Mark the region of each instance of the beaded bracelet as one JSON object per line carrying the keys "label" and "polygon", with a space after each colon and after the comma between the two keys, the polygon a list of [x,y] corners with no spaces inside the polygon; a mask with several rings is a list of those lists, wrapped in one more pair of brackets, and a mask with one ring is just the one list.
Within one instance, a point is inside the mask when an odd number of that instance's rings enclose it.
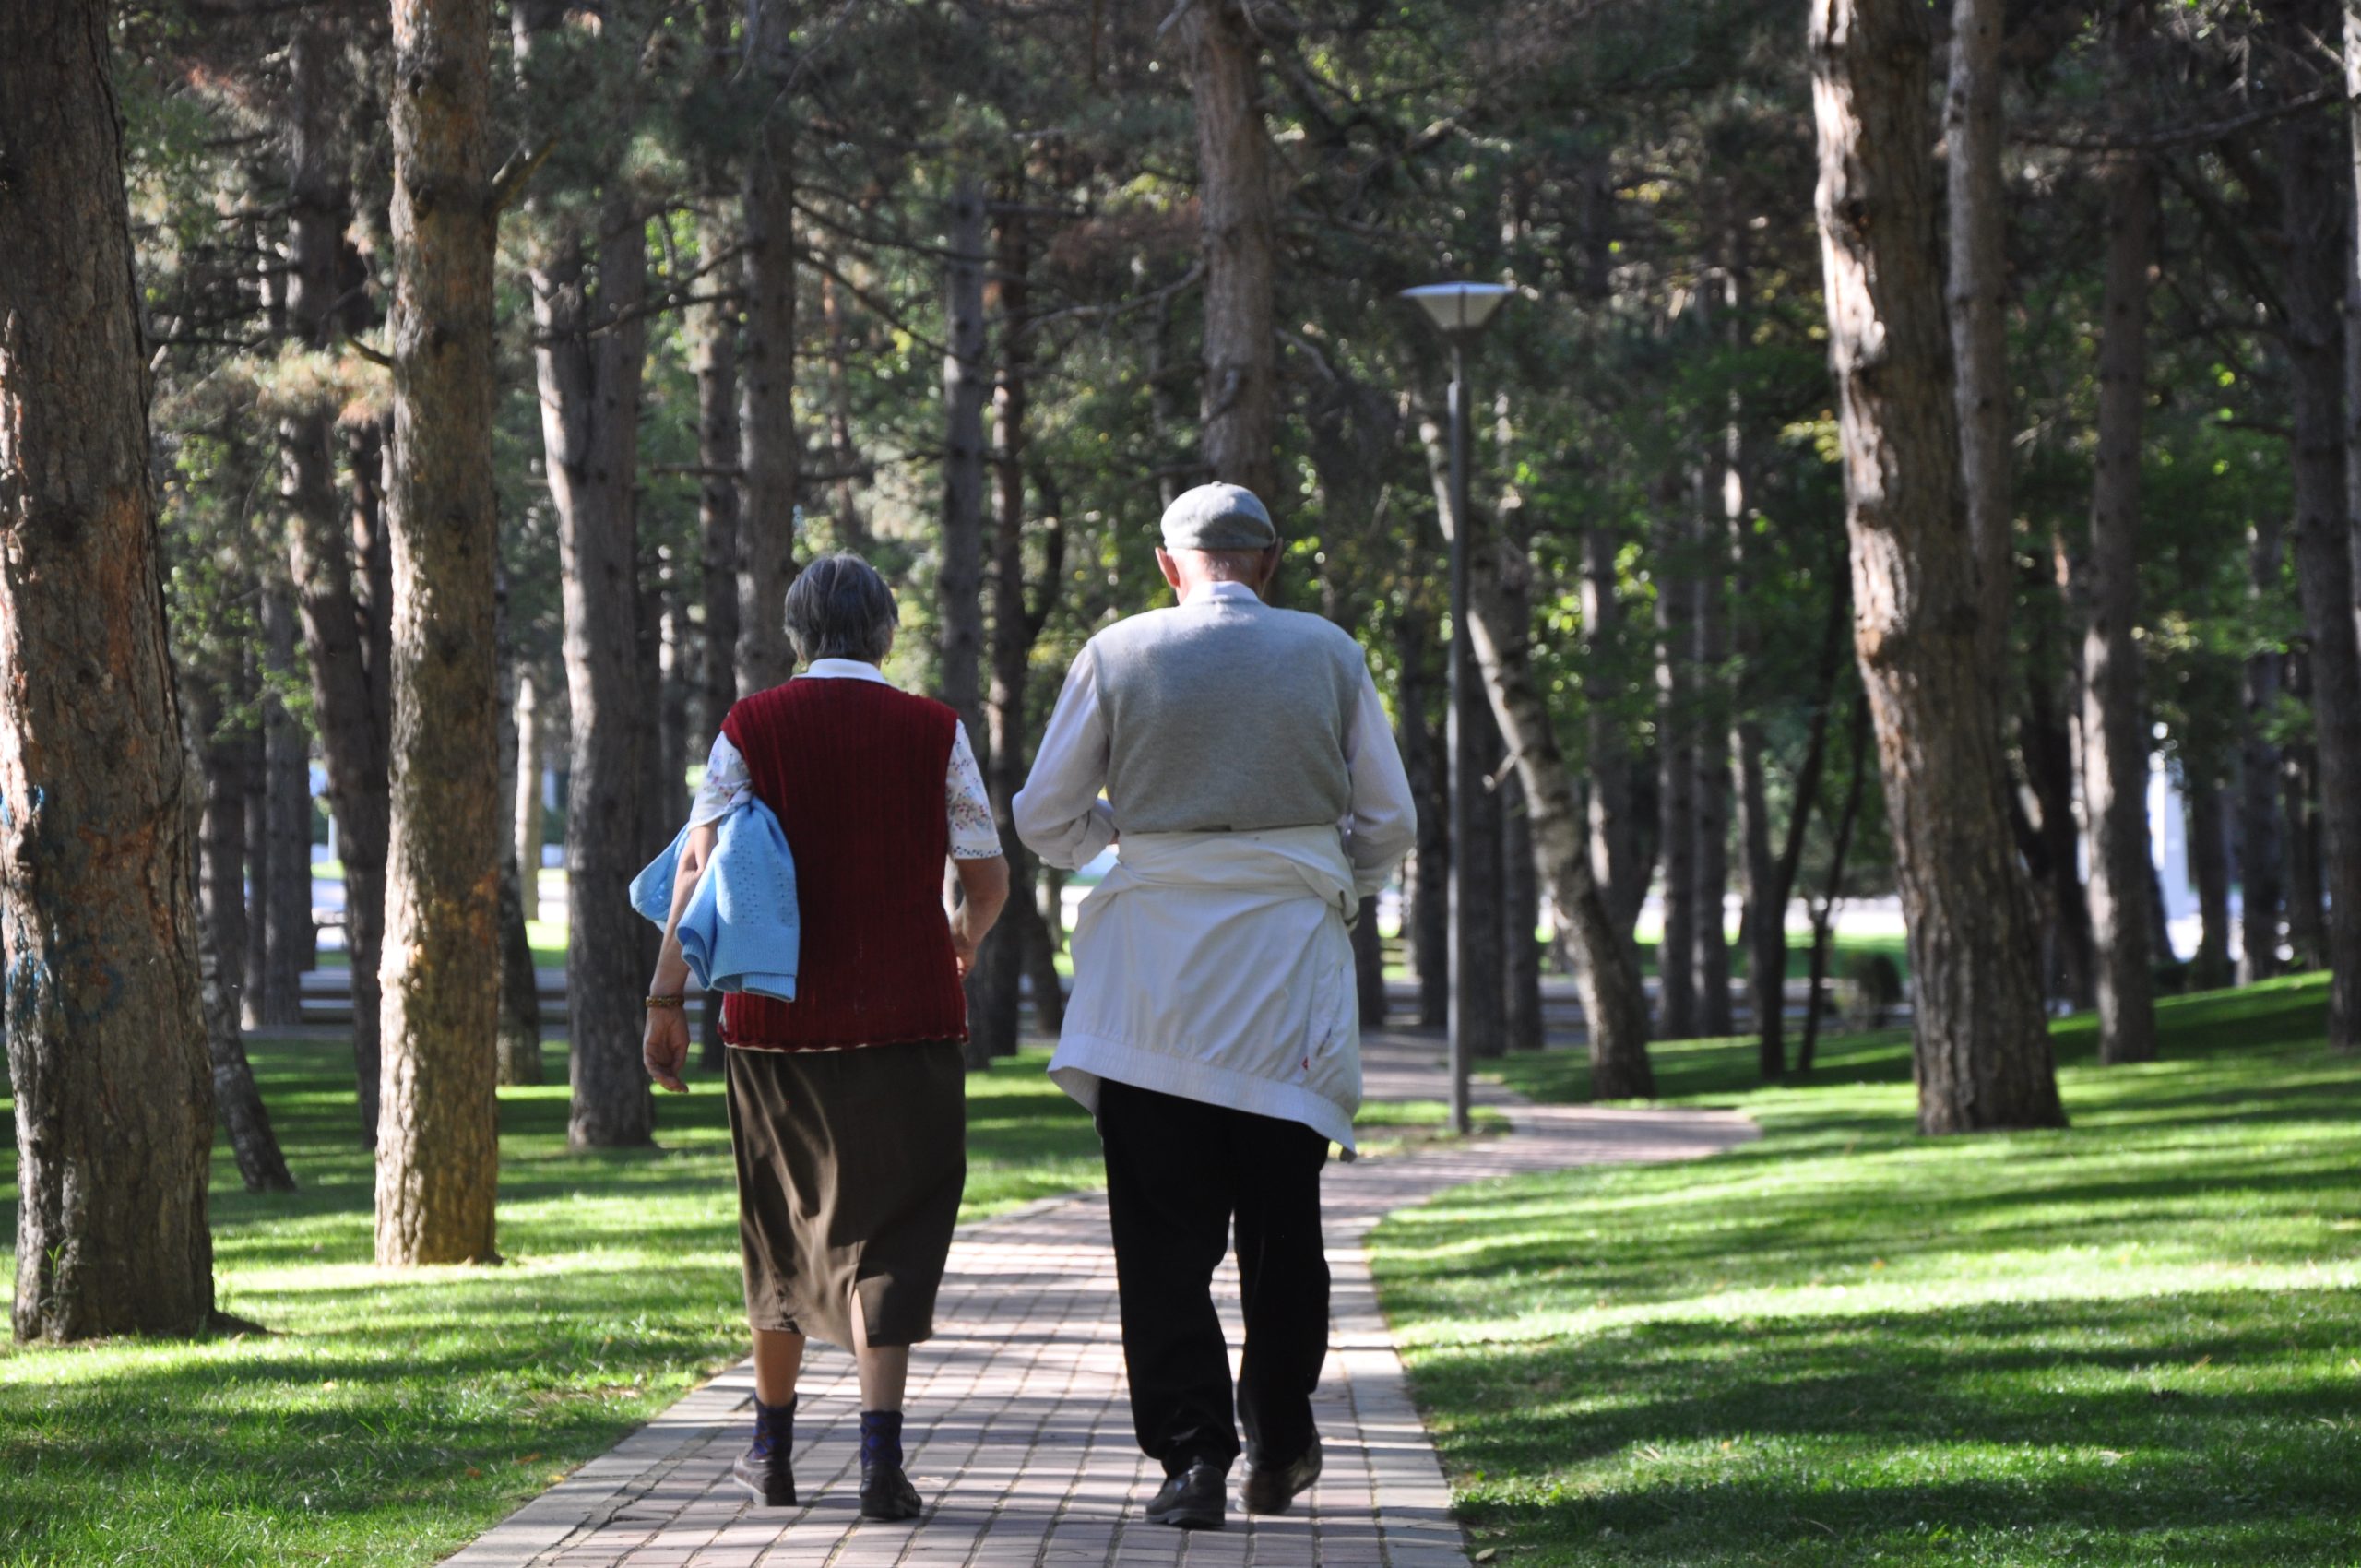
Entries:
{"label": "beaded bracelet", "polygon": [[644,1006],[648,1009],[670,1008],[682,1008],[684,1004],[684,998],[680,995],[664,996],[660,995],[649,995],[645,1000]]}

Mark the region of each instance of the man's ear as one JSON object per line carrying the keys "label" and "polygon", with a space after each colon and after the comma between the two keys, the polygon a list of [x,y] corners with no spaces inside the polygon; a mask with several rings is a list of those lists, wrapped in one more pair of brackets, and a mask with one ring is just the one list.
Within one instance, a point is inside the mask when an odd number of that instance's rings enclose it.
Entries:
{"label": "man's ear", "polygon": [[1264,549],[1261,579],[1258,585],[1258,592],[1266,592],[1274,582],[1283,556],[1283,546],[1276,543]]}
{"label": "man's ear", "polygon": [[1163,546],[1159,545],[1155,548],[1156,560],[1166,581],[1176,592],[1181,588],[1181,580],[1176,561]]}

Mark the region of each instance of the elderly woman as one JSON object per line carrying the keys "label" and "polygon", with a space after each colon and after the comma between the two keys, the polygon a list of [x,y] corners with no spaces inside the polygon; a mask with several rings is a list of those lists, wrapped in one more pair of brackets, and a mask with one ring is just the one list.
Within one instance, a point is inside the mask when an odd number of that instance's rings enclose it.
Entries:
{"label": "elderly woman", "polygon": [[[795,861],[801,964],[792,1004],[743,992],[726,998],[727,1102],[738,1177],[745,1299],[753,1336],[757,1395],[753,1440],[732,1474],[760,1502],[778,1507],[797,1501],[790,1466],[796,1380],[808,1334],[853,1350],[862,1401],[860,1513],[877,1520],[915,1518],[923,1505],[902,1470],[901,1408],[910,1345],[926,1339],[964,1183],[964,970],[1007,897],[1008,874],[968,737],[950,707],[896,690],[879,671],[897,626],[895,599],[881,576],[857,555],[835,554],[808,564],[786,597],[787,629],[806,669],[796,680],[739,700],[723,723],[697,798],[649,1000],[644,1056],[654,1082],[677,1093],[690,1045],[681,998],[688,970],[672,929],[715,846],[715,824],[749,790],[778,817]],[[942,887],[947,854],[966,895],[957,913],[946,916]]]}

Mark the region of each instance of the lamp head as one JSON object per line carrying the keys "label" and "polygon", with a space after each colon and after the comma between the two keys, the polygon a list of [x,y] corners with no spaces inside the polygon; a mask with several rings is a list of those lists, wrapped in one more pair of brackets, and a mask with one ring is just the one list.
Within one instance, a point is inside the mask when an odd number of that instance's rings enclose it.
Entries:
{"label": "lamp head", "polygon": [[1403,290],[1403,296],[1419,305],[1435,326],[1448,337],[1459,340],[1472,339],[1490,322],[1503,302],[1516,292],[1513,287],[1501,284],[1465,282],[1445,282]]}

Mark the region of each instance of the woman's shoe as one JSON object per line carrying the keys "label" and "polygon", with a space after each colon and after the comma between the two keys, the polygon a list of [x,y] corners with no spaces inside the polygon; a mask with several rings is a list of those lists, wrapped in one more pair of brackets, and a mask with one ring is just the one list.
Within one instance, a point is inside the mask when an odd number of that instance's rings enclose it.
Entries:
{"label": "woman's shoe", "polygon": [[784,1447],[775,1447],[765,1453],[753,1449],[740,1455],[732,1467],[732,1479],[761,1503],[775,1507],[796,1506],[798,1498],[789,1454]]}

